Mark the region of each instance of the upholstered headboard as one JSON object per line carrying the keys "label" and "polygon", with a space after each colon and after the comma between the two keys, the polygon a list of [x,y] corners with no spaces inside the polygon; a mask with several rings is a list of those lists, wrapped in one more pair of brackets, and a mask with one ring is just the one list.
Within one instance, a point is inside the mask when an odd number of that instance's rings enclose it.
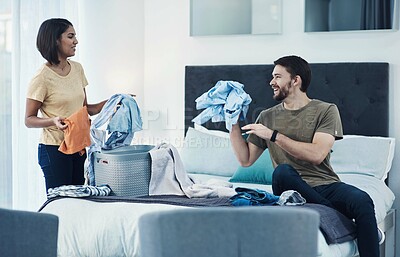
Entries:
{"label": "upholstered headboard", "polygon": [[[311,65],[312,73],[312,81],[307,93],[310,98],[322,100],[336,104],[339,109],[345,134],[372,136],[388,136],[388,127],[389,107],[388,103],[389,75],[389,63],[316,63]],[[261,111],[278,103],[272,97],[272,90],[269,84],[274,65],[218,65],[214,66],[185,66],[185,132],[189,126],[193,126],[192,119],[203,110],[196,110],[195,99],[210,89],[220,80],[231,80],[241,82],[244,86],[244,90],[250,95],[253,100],[249,107],[246,120],[240,123],[253,123]],[[225,122],[213,123],[209,120],[204,126],[210,129],[225,130]]]}

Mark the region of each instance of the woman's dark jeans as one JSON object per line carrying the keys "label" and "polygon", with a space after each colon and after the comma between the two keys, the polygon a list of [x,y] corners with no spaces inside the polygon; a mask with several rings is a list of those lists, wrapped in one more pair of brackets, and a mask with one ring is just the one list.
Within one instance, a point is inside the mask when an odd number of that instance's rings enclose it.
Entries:
{"label": "woman's dark jeans", "polygon": [[273,173],[272,186],[274,195],[278,195],[287,190],[296,190],[305,198],[308,203],[322,204],[334,208],[349,218],[354,220],[357,226],[357,235],[358,249],[361,257],[379,257],[379,246],[377,226],[373,202],[369,195],[363,191],[351,185],[346,184],[342,182],[336,182],[331,184],[312,187],[307,184],[300,176],[296,170],[290,165],[286,164],[282,164],[277,166]]}
{"label": "woman's dark jeans", "polygon": [[86,152],[82,156],[80,153],[70,154],[65,154],[59,151],[58,150],[59,146],[39,144],[38,149],[38,158],[39,164],[44,174],[46,186],[46,193],[49,188],[57,187],[63,185],[84,185],[84,163],[86,159]]}

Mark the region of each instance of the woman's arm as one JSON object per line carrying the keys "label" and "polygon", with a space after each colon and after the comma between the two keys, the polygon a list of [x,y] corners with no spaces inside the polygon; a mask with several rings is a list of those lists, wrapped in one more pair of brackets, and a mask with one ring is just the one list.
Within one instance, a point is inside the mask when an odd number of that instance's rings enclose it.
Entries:
{"label": "woman's arm", "polygon": [[46,127],[55,126],[60,129],[63,130],[68,126],[63,122],[64,118],[60,117],[46,118],[41,118],[37,116],[39,110],[42,104],[42,102],[27,98],[26,101],[25,121],[25,125],[29,128],[42,128]]}
{"label": "woman's arm", "polygon": [[[94,104],[88,104],[87,102],[87,98],[85,89],[84,88],[85,95],[84,106],[87,106],[87,109],[90,116],[94,115],[99,114],[105,104],[108,100],[104,100],[98,103]],[[134,94],[128,94],[131,95],[133,97],[137,96]]]}
{"label": "woman's arm", "polygon": [[87,109],[90,116],[98,114],[102,109],[104,105],[107,101],[108,100],[105,100],[98,103],[94,104],[87,104],[86,102]]}
{"label": "woman's arm", "polygon": [[87,98],[85,89],[84,88],[85,97],[84,102],[84,106],[87,106],[87,110],[89,115],[91,116],[100,113],[100,112],[107,101],[108,100],[104,100],[98,103],[94,104],[88,104],[87,102]]}

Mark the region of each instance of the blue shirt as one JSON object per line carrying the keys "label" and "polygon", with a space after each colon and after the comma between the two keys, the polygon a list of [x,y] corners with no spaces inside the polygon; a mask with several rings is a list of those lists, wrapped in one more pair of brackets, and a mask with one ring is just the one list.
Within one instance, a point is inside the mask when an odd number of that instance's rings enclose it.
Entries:
{"label": "blue shirt", "polygon": [[239,119],[243,120],[247,113],[249,105],[253,99],[244,91],[244,85],[235,81],[218,81],[215,86],[196,99],[196,109],[206,109],[198,115],[192,121],[198,124],[202,124],[211,119],[214,122],[225,121],[227,130],[230,131],[233,125],[237,123]]}

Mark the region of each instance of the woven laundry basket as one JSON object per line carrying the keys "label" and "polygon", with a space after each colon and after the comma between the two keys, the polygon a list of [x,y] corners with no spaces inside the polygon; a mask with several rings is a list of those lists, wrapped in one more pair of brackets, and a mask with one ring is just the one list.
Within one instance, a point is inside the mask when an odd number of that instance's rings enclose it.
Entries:
{"label": "woven laundry basket", "polygon": [[112,190],[112,195],[121,196],[130,196],[132,197],[148,195],[149,193],[149,185],[151,173],[151,159],[149,151],[155,147],[152,145],[131,145],[109,150],[104,150],[94,153],[94,163],[95,185],[101,185],[108,184]]}

